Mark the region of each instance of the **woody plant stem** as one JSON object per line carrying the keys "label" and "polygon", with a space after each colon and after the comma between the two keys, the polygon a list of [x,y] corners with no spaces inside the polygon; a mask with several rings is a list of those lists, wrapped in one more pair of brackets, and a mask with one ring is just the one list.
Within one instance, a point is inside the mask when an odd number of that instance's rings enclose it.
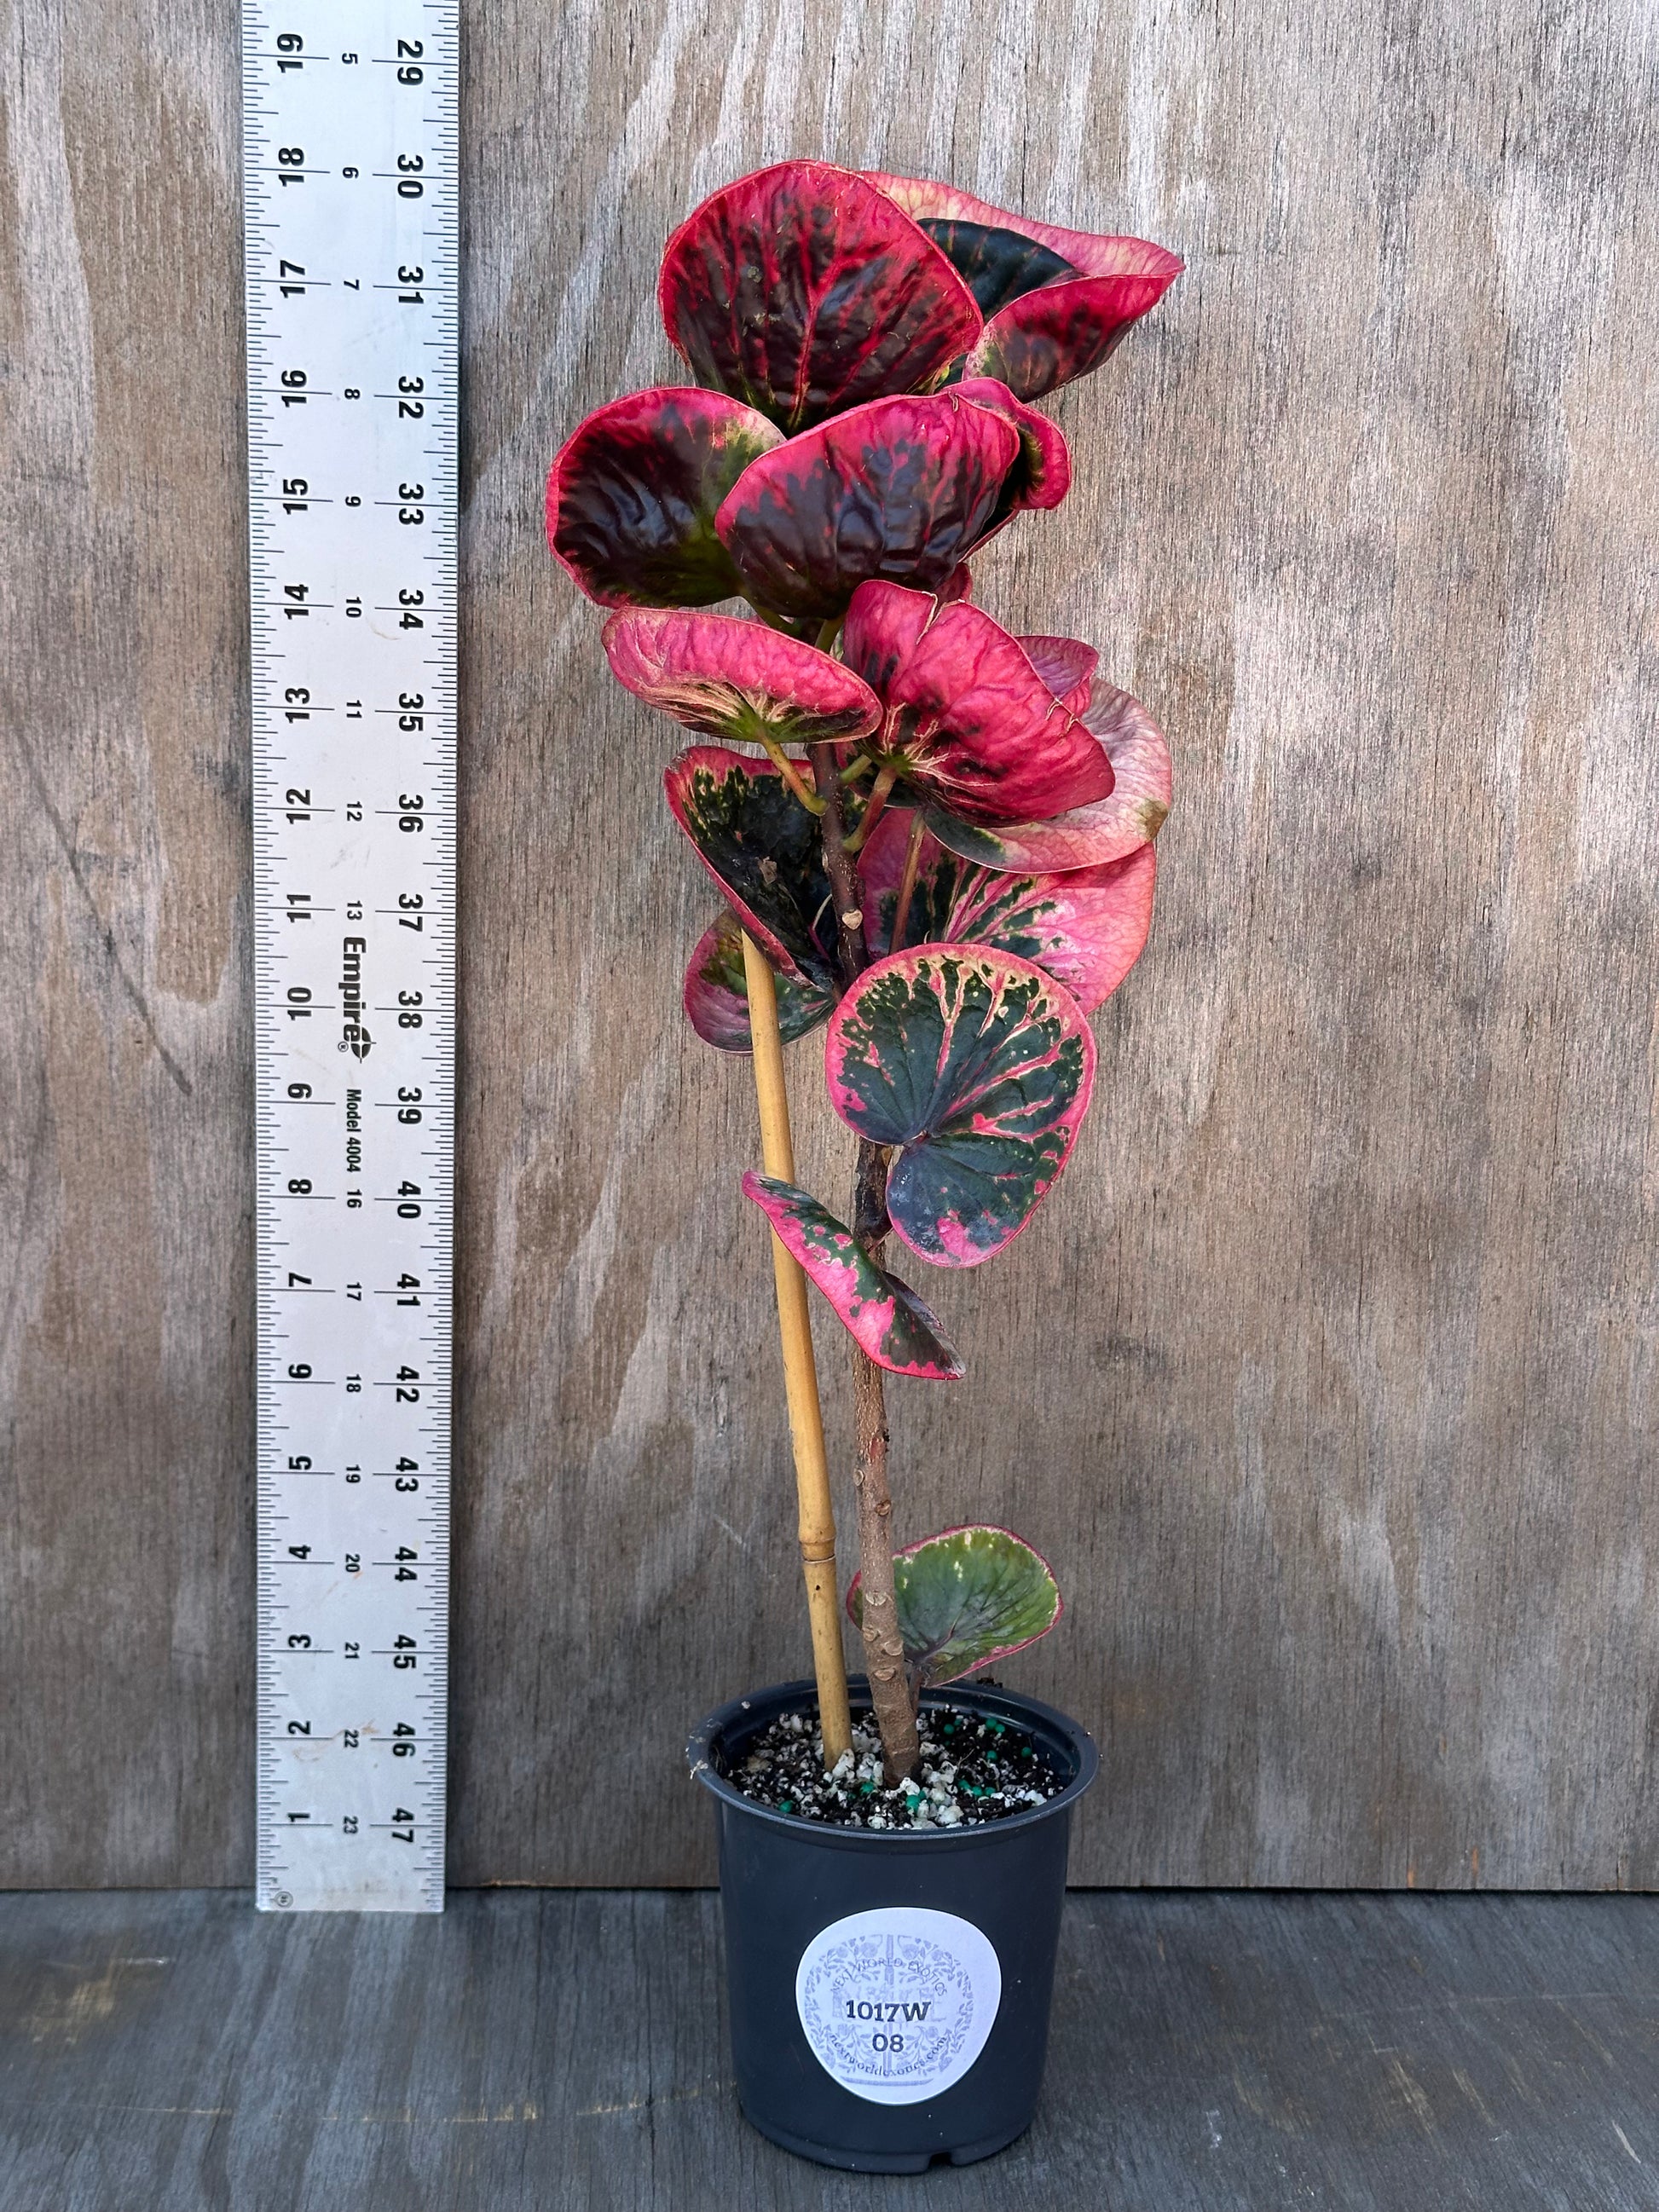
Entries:
{"label": "woody plant stem", "polygon": [[[896,1613],[891,1531],[892,1507],[887,1477],[889,1437],[882,1370],[854,1344],[853,1356],[857,1453],[854,1478],[861,1598],[861,1626],[872,1705],[883,1747],[886,1784],[890,1787],[915,1775],[921,1763],[918,1729]],[[842,790],[834,747],[825,743],[810,748],[816,790],[823,799],[823,850],[838,921],[838,950],[843,987],[849,987],[869,962],[856,872],[844,842]],[[889,1224],[885,1201],[888,1162],[886,1149],[860,1138],[858,1147],[853,1231],[860,1247],[876,1265],[881,1265]]]}

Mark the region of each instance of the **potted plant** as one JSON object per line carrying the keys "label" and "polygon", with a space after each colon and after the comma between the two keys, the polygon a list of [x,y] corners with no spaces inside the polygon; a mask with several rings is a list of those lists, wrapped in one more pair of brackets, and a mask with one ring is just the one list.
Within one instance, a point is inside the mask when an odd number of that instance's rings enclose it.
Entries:
{"label": "potted plant", "polygon": [[[963,1373],[941,1321],[889,1263],[890,1238],[930,1266],[975,1268],[1019,1235],[1066,1164],[1096,1076],[1088,1015],[1121,981],[1146,941],[1170,775],[1167,746],[1141,706],[1098,676],[1095,650],[1064,636],[1013,636],[977,603],[968,562],[1018,514],[1057,507],[1069,487],[1066,442],[1030,403],[1099,364],[1182,267],[1158,246],[1036,224],[940,185],[793,161],[730,184],[700,206],[667,241],[658,293],[666,332],[697,381],[620,398],[586,418],[554,459],[546,491],[550,544],[578,586],[612,612],[602,638],[615,677],[696,737],[666,770],[668,806],[725,902],[686,969],[684,1009],[702,1039],[754,1061],[766,1168],[741,1186],[771,1223],[815,1678],[751,1693],[714,1713],[691,1739],[692,1767],[716,1800],[738,2086],[748,2118],[787,2147],[831,2164],[894,2172],[987,2155],[1029,2124],[1041,2073],[1072,1808],[1097,1770],[1085,1733],[1035,1700],[962,1680],[1049,1631],[1062,1607],[1048,1565],[1011,1530],[973,1525],[897,1545],[888,1473],[887,1376],[951,1384]],[[810,1282],[850,1334],[859,1569],[846,1599],[866,1656],[850,1696],[842,1656],[834,1525],[807,1309]],[[781,1046],[819,1032],[830,1103],[855,1136],[850,1206],[829,1206],[795,1182]]]}

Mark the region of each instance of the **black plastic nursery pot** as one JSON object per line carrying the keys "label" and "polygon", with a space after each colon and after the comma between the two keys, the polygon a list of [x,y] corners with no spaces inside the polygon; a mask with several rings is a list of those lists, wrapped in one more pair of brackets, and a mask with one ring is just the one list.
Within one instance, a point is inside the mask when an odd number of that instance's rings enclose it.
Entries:
{"label": "black plastic nursery pot", "polygon": [[756,1736],[784,1711],[816,1711],[814,1685],[794,1681],[724,1705],[696,1729],[687,1747],[693,1773],[715,1798],[732,2054],[743,2112],[765,2136],[826,2166],[871,2172],[918,2172],[939,2158],[964,2165],[1001,2150],[1026,2130],[1035,2112],[1044,2061],[1073,1808],[1097,1773],[1097,1752],[1085,1730],[1054,1709],[1003,1689],[957,1684],[923,1698],[1003,1720],[1028,1733],[1066,1781],[1061,1792],[1039,1807],[976,1827],[917,1832],[844,1829],[781,1813],[748,1800],[726,1779]]}

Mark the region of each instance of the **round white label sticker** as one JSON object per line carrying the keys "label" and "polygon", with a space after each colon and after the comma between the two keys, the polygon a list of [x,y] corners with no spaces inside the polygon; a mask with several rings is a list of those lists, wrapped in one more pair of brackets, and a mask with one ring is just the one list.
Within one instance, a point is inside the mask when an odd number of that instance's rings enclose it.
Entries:
{"label": "round white label sticker", "polygon": [[956,1915],[925,1908],[898,1906],[854,1913],[824,1928],[808,1943],[796,1976],[796,2002],[802,2026],[814,2056],[836,2081],[859,2097],[883,2105],[914,2104],[945,2090],[967,2073],[984,2046],[999,2009],[1002,1978],[994,1947],[978,1928]]}

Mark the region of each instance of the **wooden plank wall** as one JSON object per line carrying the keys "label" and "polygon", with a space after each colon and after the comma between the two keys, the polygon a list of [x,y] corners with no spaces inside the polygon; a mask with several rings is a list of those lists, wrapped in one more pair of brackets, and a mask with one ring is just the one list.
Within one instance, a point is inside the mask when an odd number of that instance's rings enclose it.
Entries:
{"label": "wooden plank wall", "polygon": [[[499,0],[468,11],[462,1249],[453,1875],[459,1881],[700,1881],[707,1814],[676,1772],[686,1724],[723,1694],[799,1669],[805,1652],[767,1266],[734,1185],[755,1149],[742,1068],[708,1054],[681,1027],[679,966],[708,910],[659,799],[667,726],[653,726],[602,673],[594,612],[545,553],[539,487],[552,449],[586,409],[618,391],[672,375],[651,301],[663,236],[690,203],[732,173],[791,151],[948,177],[1068,222],[1136,230],[1178,247],[1190,269],[1108,370],[1057,404],[1078,483],[1059,514],[1016,526],[981,569],[993,611],[1091,638],[1172,732],[1178,807],[1162,842],[1163,884],[1151,949],[1099,1024],[1100,1100],[1071,1171],[1030,1234],[996,1268],[929,1285],[949,1310],[971,1379],[896,1390],[895,1477],[905,1534],[981,1514],[1007,1517],[1059,1563],[1072,1603],[1062,1631],[1010,1671],[1099,1732],[1104,1773],[1073,1871],[1089,1882],[1659,1887],[1652,1753],[1659,105],[1640,0]],[[3,20],[0,1391],[3,1391],[3,1877],[13,1883],[221,1883],[251,1871],[251,1237],[246,655],[234,11],[227,0],[9,0]],[[808,1178],[835,1192],[847,1174],[810,1048],[793,1065]]]}

